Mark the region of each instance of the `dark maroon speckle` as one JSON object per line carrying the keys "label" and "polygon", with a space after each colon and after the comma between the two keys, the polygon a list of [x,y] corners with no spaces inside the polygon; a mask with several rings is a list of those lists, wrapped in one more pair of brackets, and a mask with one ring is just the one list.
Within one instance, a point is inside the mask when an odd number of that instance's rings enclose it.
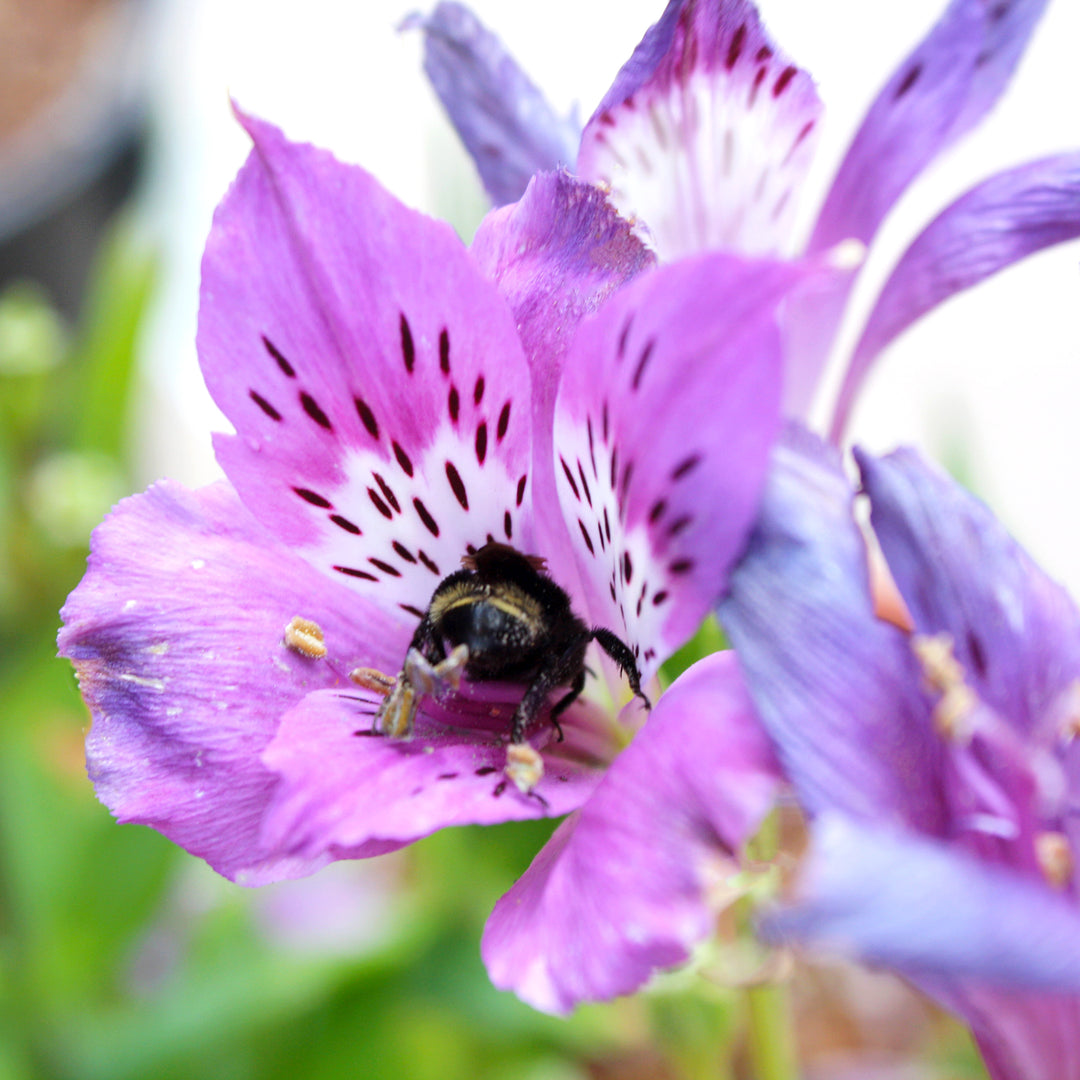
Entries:
{"label": "dark maroon speckle", "polygon": [[283,419],[278,410],[253,389],[248,391],[251,399],[270,419],[279,422]]}

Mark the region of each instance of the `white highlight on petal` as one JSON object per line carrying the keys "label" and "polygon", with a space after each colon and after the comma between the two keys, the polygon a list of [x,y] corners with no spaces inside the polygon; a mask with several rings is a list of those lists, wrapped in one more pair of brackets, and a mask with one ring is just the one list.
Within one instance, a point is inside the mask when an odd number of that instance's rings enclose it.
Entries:
{"label": "white highlight on petal", "polygon": [[597,125],[579,163],[583,176],[610,188],[610,201],[625,218],[643,221],[660,258],[668,262],[702,250],[729,249],[748,254],[792,254],[795,250],[793,227],[798,207],[797,191],[811,159],[814,137],[812,114],[790,108],[787,93],[776,99],[771,88],[777,74],[771,73],[758,85],[743,78],[733,79],[722,69],[711,72],[697,70],[684,82],[661,89],[644,87],[631,102],[610,109],[610,123]]}

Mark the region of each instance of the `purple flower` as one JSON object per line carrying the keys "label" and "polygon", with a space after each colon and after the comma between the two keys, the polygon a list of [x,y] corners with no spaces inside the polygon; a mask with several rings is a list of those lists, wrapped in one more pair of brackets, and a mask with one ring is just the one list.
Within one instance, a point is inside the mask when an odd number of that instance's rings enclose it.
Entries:
{"label": "purple flower", "polygon": [[[230,878],[250,885],[308,873],[333,860],[386,853],[445,826],[581,812],[565,824],[491,920],[483,950],[496,982],[547,1010],[636,988],[656,966],[676,962],[709,927],[708,892],[719,851],[734,852],[768,806],[777,771],[730,658],[714,658],[690,670],[660,698],[646,726],[617,758],[642,713],[630,704],[614,722],[626,685],[601,654],[590,660],[598,675],[560,719],[566,741],[556,740],[547,707],[525,734],[543,769],[520,786],[508,766],[508,726],[523,687],[465,680],[456,694],[437,686],[422,700],[411,740],[371,737],[380,677],[359,667],[394,675],[437,585],[492,539],[541,557],[581,618],[615,633],[631,650],[644,682],[695,629],[722,590],[756,512],[780,413],[780,343],[773,313],[785,294],[821,266],[716,253],[653,270],[653,259],[593,187],[559,173],[535,176],[520,202],[491,213],[468,251],[448,227],[401,206],[369,174],[241,116],[255,147],[216,214],[204,258],[197,348],[210,392],[237,431],[214,439],[228,481],[194,492],[167,481],[121,503],[94,534],[88,572],[65,606],[59,650],[74,661],[93,720],[86,753],[99,796],[121,821],[150,824]],[[709,794],[717,776],[727,777],[723,795]]]}
{"label": "purple flower", "polygon": [[1080,837],[1080,776],[1076,741],[1080,703],[1080,616],[1068,596],[1038,568],[981,503],[909,450],[878,459],[857,452],[873,528],[912,620],[910,631],[876,617],[863,538],[852,517],[853,491],[830,455],[808,439],[795,437],[780,446],[755,534],[720,611],[738,651],[752,697],[802,805],[815,821],[816,846],[800,901],[766,924],[771,934],[825,943],[901,971],[970,1023],[995,1080],[1074,1080],[1080,1076],[1080,883],[1075,857]]}
{"label": "purple flower", "polygon": [[[750,0],[670,0],[659,21],[648,31],[579,135],[571,122],[559,118],[490,32],[457,3],[440,3],[427,19],[414,19],[425,31],[425,69],[474,159],[490,196],[498,203],[516,198],[534,171],[576,162],[578,176],[599,184],[665,260],[708,249],[777,254],[794,252],[793,227],[805,176],[812,162],[822,108],[812,81],[768,36]],[[841,163],[803,250],[818,253],[849,240],[870,246],[886,214],[929,163],[982,120],[1004,91],[1047,0],[952,0],[937,24],[885,82]],[[973,189],[942,212],[904,253],[878,297],[854,349],[835,405],[831,435],[839,441],[858,391],[881,350],[935,305],[1034,252],[1080,234],[1080,154],[1072,152],[1008,170]],[[855,271],[810,282],[792,296],[785,321],[785,412],[804,416],[813,399],[855,280]]]}

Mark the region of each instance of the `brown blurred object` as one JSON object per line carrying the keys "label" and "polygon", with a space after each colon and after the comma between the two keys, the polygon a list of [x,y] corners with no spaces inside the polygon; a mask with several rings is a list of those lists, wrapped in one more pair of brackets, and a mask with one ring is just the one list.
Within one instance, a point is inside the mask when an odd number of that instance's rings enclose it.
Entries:
{"label": "brown blurred object", "polygon": [[69,315],[77,312],[89,264],[101,227],[130,192],[136,176],[144,125],[148,27],[151,4],[137,0],[0,0],[0,288],[13,279],[30,278],[44,285],[56,303]]}

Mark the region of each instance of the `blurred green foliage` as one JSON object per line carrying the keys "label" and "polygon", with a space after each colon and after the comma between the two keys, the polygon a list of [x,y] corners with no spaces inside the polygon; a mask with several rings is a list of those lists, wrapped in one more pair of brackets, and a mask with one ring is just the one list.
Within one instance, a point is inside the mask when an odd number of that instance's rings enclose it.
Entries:
{"label": "blurred green foliage", "polygon": [[[479,942],[486,915],[551,833],[551,822],[447,830],[401,853],[368,863],[333,867],[309,880],[250,891],[231,885],[148,828],[116,825],[94,797],[82,761],[82,735],[88,722],[70,666],[54,659],[59,607],[84,572],[87,536],[115,500],[132,489],[130,422],[137,384],[135,345],[155,280],[155,257],[132,220],[121,217],[105,238],[80,323],[67,327],[41,292],[28,283],[0,294],[0,1080],[278,1080],[364,1077],[370,1080],[620,1080],[752,1076],[746,1047],[747,995],[694,972],[666,976],[637,998],[581,1009],[569,1021],[544,1016],[491,987],[480,960]],[[944,1025],[935,1050],[951,1078],[979,1077],[977,1060],[954,1025]],[[663,673],[668,682],[697,657],[724,644],[712,621]]]}

